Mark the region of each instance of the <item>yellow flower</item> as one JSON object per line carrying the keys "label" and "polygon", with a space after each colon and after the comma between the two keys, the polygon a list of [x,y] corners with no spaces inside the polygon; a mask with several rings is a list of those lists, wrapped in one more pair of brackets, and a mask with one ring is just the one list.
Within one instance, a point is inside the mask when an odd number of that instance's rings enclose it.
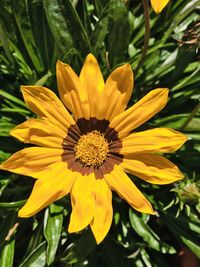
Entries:
{"label": "yellow flower", "polygon": [[[153,9],[157,14],[161,12],[168,3],[170,0],[150,0],[151,4]],[[126,2],[129,0],[123,0]]]}
{"label": "yellow flower", "polygon": [[[40,86],[22,86],[22,93],[27,105],[39,118],[29,119],[12,130],[11,135],[26,143],[30,143],[36,146],[26,148],[16,153],[0,166],[1,169],[24,175],[32,176],[37,179],[32,192],[27,202],[19,211],[18,217],[28,217],[32,216],[51,203],[70,193],[72,206],[72,210],[68,231],[73,232],[79,231],[90,225],[90,226],[98,244],[103,240],[110,228],[113,215],[111,190],[115,191],[135,209],[145,213],[154,214],[151,204],[128,177],[125,172],[135,175],[148,182],[155,184],[168,184],[183,178],[178,168],[171,162],[158,154],[166,152],[175,152],[187,139],[184,135],[171,129],[163,128],[157,128],[140,132],[132,131],[152,117],[166,105],[168,97],[168,90],[161,88],[153,90],[131,107],[125,110],[132,93],[133,83],[133,75],[130,65],[126,64],[115,69],[110,75],[105,84],[95,56],[88,54],[79,77],[75,73],[70,66],[58,61],[57,66],[57,77],[59,93],[63,104],[51,90]],[[72,117],[68,110],[74,115]]]}
{"label": "yellow flower", "polygon": [[156,13],[160,13],[167,4],[168,4],[169,0],[151,0],[151,3],[152,7]]}

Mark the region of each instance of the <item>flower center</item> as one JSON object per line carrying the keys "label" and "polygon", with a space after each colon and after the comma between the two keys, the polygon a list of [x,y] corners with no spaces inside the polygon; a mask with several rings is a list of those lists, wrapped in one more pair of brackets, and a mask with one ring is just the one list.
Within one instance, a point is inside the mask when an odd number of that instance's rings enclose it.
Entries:
{"label": "flower center", "polygon": [[75,157],[78,159],[87,166],[91,166],[98,167],[102,165],[107,156],[108,151],[109,151],[108,147],[108,143],[100,132],[96,130],[93,131],[81,136],[77,144],[74,148],[75,153]]}

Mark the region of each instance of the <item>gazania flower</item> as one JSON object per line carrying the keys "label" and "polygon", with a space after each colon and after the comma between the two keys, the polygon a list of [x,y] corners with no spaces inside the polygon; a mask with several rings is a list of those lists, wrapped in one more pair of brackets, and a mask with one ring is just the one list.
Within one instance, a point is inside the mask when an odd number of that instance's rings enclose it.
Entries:
{"label": "gazania flower", "polygon": [[70,193],[72,206],[72,210],[68,231],[73,232],[79,231],[90,225],[90,226],[98,244],[103,240],[110,228],[113,215],[111,190],[115,191],[136,210],[145,213],[154,214],[153,208],[149,202],[134,184],[125,172],[135,175],[148,182],[155,184],[167,184],[181,179],[183,176],[174,164],[160,155],[160,153],[173,152],[179,148],[187,139],[184,135],[171,129],[159,128],[138,132],[135,129],[152,117],[166,105],[168,96],[168,90],[161,88],[153,90],[131,107],[125,110],[132,93],[133,81],[133,74],[129,63],[119,67],[112,72],[105,83],[94,55],[88,54],[79,77],[75,73],[70,66],[58,61],[57,66],[57,78],[60,97],[62,101],[49,89],[39,86],[22,86],[22,91],[26,104],[39,117],[29,119],[12,130],[10,134],[23,142],[35,145],[24,149],[16,153],[1,165],[1,169],[24,175],[32,176],[36,181],[32,192],[27,202],[19,211],[19,217],[28,217],[32,216],[51,203]]}
{"label": "gazania flower", "polygon": [[156,13],[160,13],[167,4],[168,4],[169,0],[151,0],[151,3],[152,7]]}

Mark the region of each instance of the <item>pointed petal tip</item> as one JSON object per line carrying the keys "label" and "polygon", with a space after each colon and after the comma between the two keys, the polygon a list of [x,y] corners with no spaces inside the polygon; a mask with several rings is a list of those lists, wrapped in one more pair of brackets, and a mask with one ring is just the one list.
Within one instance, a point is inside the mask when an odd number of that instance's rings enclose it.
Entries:
{"label": "pointed petal tip", "polygon": [[[62,60],[57,60],[56,65],[56,71],[58,76],[58,74],[59,70],[61,72],[67,73],[67,71],[71,71],[72,69],[70,65],[61,61]],[[59,79],[57,76],[57,82],[58,82],[58,78]]]}
{"label": "pointed petal tip", "polygon": [[92,230],[92,227],[91,229],[95,240],[98,246],[103,240],[104,240],[107,235],[107,232],[105,233],[96,232]]}
{"label": "pointed petal tip", "polygon": [[23,92],[27,91],[27,87],[29,87],[25,85],[21,85],[20,88],[21,92],[23,93]]}
{"label": "pointed petal tip", "polygon": [[17,139],[21,141],[19,138],[17,138],[17,136],[15,132],[15,129],[12,129],[9,133],[9,135]]}
{"label": "pointed petal tip", "polygon": [[169,92],[169,88],[157,88],[153,90],[157,90],[166,94],[170,93]]}
{"label": "pointed petal tip", "polygon": [[168,0],[151,0],[151,4],[153,9],[156,14],[162,13],[161,12],[165,7],[168,3],[170,1]]}
{"label": "pointed petal tip", "polygon": [[94,60],[97,61],[95,56],[91,53],[89,53],[88,55],[87,53],[86,59]]}
{"label": "pointed petal tip", "polygon": [[94,236],[95,240],[97,244],[98,245],[104,240],[105,236],[101,237]]}
{"label": "pointed petal tip", "polygon": [[89,53],[85,58],[85,63],[94,64],[94,65],[98,65],[98,62],[95,56],[91,53]]}
{"label": "pointed petal tip", "polygon": [[[64,63],[65,62],[60,61],[62,60],[57,60],[56,64],[56,68],[62,68]],[[66,66],[68,66],[67,63]]]}
{"label": "pointed petal tip", "polygon": [[169,89],[167,88],[157,88],[152,90],[148,93],[152,93],[150,92],[155,93],[156,91],[157,94],[163,97],[168,98],[169,93]]}
{"label": "pointed petal tip", "polygon": [[62,64],[62,61],[58,60],[56,62],[56,67]]}
{"label": "pointed petal tip", "polygon": [[147,213],[151,215],[156,215],[158,213],[152,209],[150,212]]}
{"label": "pointed petal tip", "polygon": [[22,91],[26,91],[30,89],[31,88],[36,87],[34,88],[41,87],[43,86],[35,85],[21,85],[20,88]]}
{"label": "pointed petal tip", "polygon": [[18,217],[21,218],[27,218],[32,216],[35,214],[30,214],[25,211],[24,210],[23,206],[18,212]]}
{"label": "pointed petal tip", "polygon": [[[156,213],[153,208],[150,202],[148,202],[150,201],[146,202],[146,206],[142,209],[137,209],[139,212],[152,215],[156,215]],[[133,207],[134,209],[136,208],[134,207]]]}
{"label": "pointed petal tip", "polygon": [[23,95],[27,93],[32,93],[34,89],[34,94],[36,91],[43,90],[51,91],[51,90],[40,85],[22,85],[21,84],[20,89],[25,100],[27,98]]}
{"label": "pointed petal tip", "polygon": [[6,170],[4,166],[3,167],[4,163],[3,163],[1,164],[0,165],[0,170]]}
{"label": "pointed petal tip", "polygon": [[71,233],[76,233],[81,231],[87,227],[88,226],[81,227],[77,226],[79,225],[75,226],[69,223],[68,230],[68,231],[71,235]]}
{"label": "pointed petal tip", "polygon": [[119,69],[123,69],[129,72],[131,72],[132,75],[133,71],[130,64],[128,63],[126,63],[124,64],[120,66],[119,65]]}
{"label": "pointed petal tip", "polygon": [[71,227],[70,226],[69,224],[67,231],[68,229],[68,233],[71,233],[69,234],[73,233],[78,232]]}

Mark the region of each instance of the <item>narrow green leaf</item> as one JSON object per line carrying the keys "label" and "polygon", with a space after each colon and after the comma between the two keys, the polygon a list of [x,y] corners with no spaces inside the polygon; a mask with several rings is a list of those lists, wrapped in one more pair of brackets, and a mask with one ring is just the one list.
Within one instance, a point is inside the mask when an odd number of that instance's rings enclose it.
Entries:
{"label": "narrow green leaf", "polygon": [[182,8],[178,14],[178,16],[174,16],[176,17],[173,19],[171,24],[167,31],[165,33],[162,41],[167,40],[167,39],[173,31],[175,28],[175,27],[179,25],[182,20],[188,16],[195,8],[199,7],[199,0],[192,0],[188,2],[186,3],[188,4],[184,4],[184,8]]}
{"label": "narrow green leaf", "polygon": [[32,30],[38,50],[40,53],[46,72],[50,67],[50,66],[54,64],[55,66],[55,59],[52,55],[54,54],[54,42],[53,37],[49,28],[47,21],[43,4],[43,0],[28,0],[28,7],[30,19]]}
{"label": "narrow green leaf", "polygon": [[44,267],[46,264],[46,255],[45,257],[46,249],[46,240],[39,245],[38,246],[35,250],[33,250],[19,266],[20,267]]}
{"label": "narrow green leaf", "polygon": [[17,1],[11,0],[11,4],[16,23],[17,26],[25,47],[29,56],[30,57],[35,68],[38,72],[42,72],[44,68],[41,62],[41,59],[36,46],[31,27],[31,24],[29,19],[29,15],[27,12],[27,3],[25,0],[21,0]]}
{"label": "narrow green leaf", "polygon": [[26,105],[23,101],[9,93],[4,90],[1,90],[0,88],[0,96],[1,96],[12,101],[13,102],[21,106],[26,107]]}
{"label": "narrow green leaf", "polygon": [[172,254],[176,253],[175,249],[171,246],[163,242],[159,237],[148,225],[144,220],[144,215],[141,217],[140,217],[130,209],[129,212],[129,216],[131,224],[131,225],[138,235],[142,237],[147,243],[149,246],[150,247],[162,253],[167,253]]}
{"label": "narrow green leaf", "polygon": [[61,234],[63,219],[63,207],[55,204],[51,204],[49,208],[49,209],[46,210],[44,228],[44,234],[48,244],[46,254],[46,260],[48,265],[50,265],[54,260],[56,253]]}
{"label": "narrow green leaf", "polygon": [[199,221],[197,222],[191,220],[191,218],[187,217],[184,215],[180,214],[178,218],[174,216],[167,211],[160,213],[165,223],[173,234],[175,235],[177,239],[181,240],[185,245],[191,249],[198,258],[200,258],[200,225]]}
{"label": "narrow green leaf", "polygon": [[76,48],[80,55],[84,58],[86,54],[90,52],[90,44],[87,35],[79,18],[76,11],[72,5],[71,0],[43,0],[46,14],[50,29],[59,48],[63,56],[72,48]]}
{"label": "narrow green leaf", "polygon": [[10,48],[9,43],[9,39],[6,32],[3,27],[3,24],[0,19],[0,39],[3,47],[10,63],[13,64],[14,62],[12,54]]}
{"label": "narrow green leaf", "polygon": [[129,30],[128,11],[125,2],[120,0],[111,0],[110,2],[108,14],[108,33],[109,31],[108,40],[108,50],[109,62],[112,68],[116,63],[118,63],[122,62],[125,58],[126,53],[127,53],[129,41]]}
{"label": "narrow green leaf", "polygon": [[98,22],[95,26],[95,28],[92,35],[91,40],[92,50],[95,54],[97,57],[101,50],[102,46],[104,46],[104,41],[107,34],[108,28],[108,19],[107,17],[103,17],[102,19],[98,21]]}
{"label": "narrow green leaf", "polygon": [[15,124],[4,121],[1,121],[0,119],[0,136],[8,136],[11,129],[13,129],[15,126]]}
{"label": "narrow green leaf", "polygon": [[30,111],[18,108],[3,108],[2,107],[1,112],[5,112],[18,113],[24,115],[29,115],[30,113]]}
{"label": "narrow green leaf", "polygon": [[49,71],[34,84],[37,85],[43,86],[52,75],[53,74]]}
{"label": "narrow green leaf", "polygon": [[9,209],[9,210],[19,208],[24,205],[27,200],[19,200],[21,201],[11,202],[0,202],[0,208]]}
{"label": "narrow green leaf", "polygon": [[88,230],[84,231],[84,232],[81,237],[77,243],[73,243],[75,244],[66,250],[68,251],[66,252],[64,257],[60,260],[63,262],[67,262],[68,264],[72,264],[77,262],[81,260],[81,261],[86,259],[87,256],[93,251],[96,246],[96,242],[93,235],[90,230],[89,228]]}
{"label": "narrow green leaf", "polygon": [[1,247],[0,256],[0,266],[3,267],[13,267],[14,254],[15,246],[15,239],[11,239],[10,241],[6,242],[5,246],[2,249]]}

